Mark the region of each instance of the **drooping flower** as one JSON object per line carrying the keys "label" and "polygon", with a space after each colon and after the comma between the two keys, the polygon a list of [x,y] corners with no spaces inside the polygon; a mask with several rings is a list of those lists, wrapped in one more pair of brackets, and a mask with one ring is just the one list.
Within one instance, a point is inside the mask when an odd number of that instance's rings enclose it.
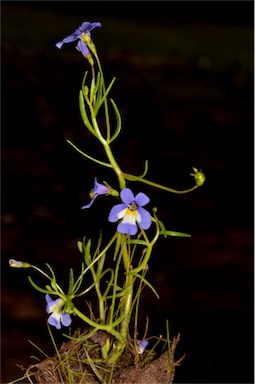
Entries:
{"label": "drooping flower", "polygon": [[145,340],[137,340],[138,354],[143,354],[144,351],[148,344],[149,343],[147,339],[143,339]]}
{"label": "drooping flower", "polygon": [[110,188],[103,184],[97,182],[97,178],[95,178],[94,185],[94,187],[90,193],[91,201],[90,203],[85,206],[82,206],[82,209],[85,209],[90,207],[91,206],[98,195],[102,195],[107,194],[110,192]]}
{"label": "drooping flower", "polygon": [[87,22],[83,22],[79,28],[75,30],[72,34],[66,37],[61,41],[57,43],[56,42],[56,47],[60,49],[62,48],[63,44],[67,43],[71,43],[77,40],[79,40],[76,46],[76,47],[84,56],[88,56],[90,53],[89,49],[87,46],[83,40],[82,42],[81,36],[85,34],[86,35],[90,38],[91,37],[91,33],[90,33],[93,29],[97,27],[101,27],[101,23],[99,22],[92,22],[94,23]]}
{"label": "drooping flower", "polygon": [[61,324],[66,327],[70,325],[72,321],[70,315],[65,312],[62,311],[64,305],[64,301],[60,298],[53,300],[52,299],[49,294],[46,294],[46,303],[47,301],[46,312],[49,314],[51,314],[48,319],[48,323],[53,326],[57,329],[61,329]]}
{"label": "drooping flower", "polygon": [[121,233],[130,235],[134,235],[138,232],[137,222],[140,227],[146,230],[150,227],[151,223],[151,216],[149,212],[143,208],[150,200],[148,196],[141,192],[134,197],[133,192],[129,188],[125,188],[120,192],[120,196],[123,203],[115,205],[111,210],[109,214],[108,220],[111,222],[116,222],[119,220],[121,220],[118,225],[117,230]]}

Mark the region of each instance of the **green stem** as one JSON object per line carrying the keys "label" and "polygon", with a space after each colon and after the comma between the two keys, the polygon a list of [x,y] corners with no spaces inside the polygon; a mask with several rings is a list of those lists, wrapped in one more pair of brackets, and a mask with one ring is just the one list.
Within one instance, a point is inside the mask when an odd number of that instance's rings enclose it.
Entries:
{"label": "green stem", "polygon": [[112,299],[110,309],[109,325],[113,323],[113,321],[115,310],[116,295],[118,279],[119,269],[120,262],[122,257],[121,252],[120,254],[117,261],[115,269],[114,281]]}
{"label": "green stem", "polygon": [[[106,97],[104,101],[105,111],[106,122],[107,134],[107,142],[111,141],[110,140],[110,126],[109,117],[108,106],[107,99]],[[99,71],[101,75],[102,82],[103,88],[103,92],[105,93],[106,90],[105,87],[104,77],[102,67],[98,56],[97,54],[95,55],[99,70]]]}
{"label": "green stem", "polygon": [[129,333],[129,327],[131,315],[133,292],[134,276],[128,273],[130,269],[130,257],[127,248],[126,236],[122,235],[124,240],[122,250],[123,262],[125,267],[126,273],[126,277],[125,288],[129,288],[123,297],[122,308],[123,319],[120,326],[120,334],[122,338],[122,341],[116,343],[116,347],[112,353],[109,358],[109,363],[115,363],[125,350],[127,337]]}
{"label": "green stem", "polygon": [[84,271],[83,270],[76,282],[74,286],[74,289],[77,286],[80,280],[81,279],[82,279],[85,274],[90,270],[91,266],[95,264],[106,252],[111,246],[114,242],[118,236],[118,232],[117,231],[107,245],[100,253],[91,263]]}
{"label": "green stem", "polygon": [[184,190],[177,190],[160,184],[153,182],[149,180],[144,179],[138,176],[130,175],[132,174],[123,173],[123,177],[127,180],[132,181],[138,181],[154,187],[171,192],[178,194],[183,194],[188,193],[198,188],[199,186],[200,185],[196,185],[188,189]]}
{"label": "green stem", "polygon": [[117,319],[112,325],[109,325],[99,324],[95,322],[89,318],[81,312],[75,307],[73,309],[73,313],[77,315],[79,317],[85,322],[98,330],[103,330],[113,335],[118,341],[123,343],[123,339],[120,333],[114,329],[116,326],[121,320],[121,318]]}
{"label": "green stem", "polygon": [[[153,247],[159,236],[160,232],[158,222],[156,219],[156,233],[152,241],[148,244],[146,252],[143,260],[139,266],[132,270],[128,272],[128,275],[131,275],[136,274],[145,268],[145,267],[148,263],[152,250]],[[143,233],[143,235],[147,240],[147,237],[143,229],[141,228],[140,228]]]}
{"label": "green stem", "polygon": [[109,144],[105,142],[104,147],[105,151],[111,165],[117,176],[119,182],[120,188],[120,189],[124,189],[126,185],[125,178],[123,177],[123,173],[117,163],[115,159]]}
{"label": "green stem", "polygon": [[[111,148],[109,144],[110,140],[110,129],[109,114],[108,109],[107,96],[104,101],[105,110],[105,114],[107,131],[107,139],[101,140],[100,140],[104,147],[107,156],[111,165],[117,176],[119,182],[120,188],[120,189],[124,189],[126,185],[125,180],[124,176],[123,178],[123,173],[120,168],[112,152]],[[105,86],[104,77],[100,61],[97,55],[97,53],[95,56],[101,76],[103,87],[103,91],[105,94]],[[94,117],[93,123],[97,123],[96,122]],[[97,128],[97,132],[99,131],[98,126]]]}
{"label": "green stem", "polygon": [[103,324],[105,324],[105,313],[104,304],[104,300],[101,293],[100,286],[100,277],[98,277],[95,271],[94,266],[91,266],[91,274],[92,274],[98,299],[100,323]]}

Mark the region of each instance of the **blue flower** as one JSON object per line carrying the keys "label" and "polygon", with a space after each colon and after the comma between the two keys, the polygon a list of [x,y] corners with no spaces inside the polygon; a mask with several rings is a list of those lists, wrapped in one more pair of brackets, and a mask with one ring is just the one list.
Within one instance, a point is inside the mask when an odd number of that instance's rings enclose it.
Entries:
{"label": "blue flower", "polygon": [[143,339],[145,340],[137,340],[138,354],[143,354],[144,351],[148,344],[149,343],[147,339]]}
{"label": "blue flower", "polygon": [[109,214],[108,220],[111,222],[121,221],[118,225],[117,230],[121,233],[130,235],[134,235],[138,232],[137,222],[140,227],[146,230],[150,227],[151,223],[151,216],[149,212],[142,207],[147,204],[148,204],[150,200],[148,196],[141,192],[134,197],[133,192],[129,188],[125,188],[120,192],[120,196],[123,203],[115,205],[111,210]]}
{"label": "blue flower", "polygon": [[51,314],[48,319],[48,323],[53,326],[57,328],[55,329],[59,329],[61,328],[61,324],[66,327],[70,325],[72,321],[70,315],[62,311],[64,305],[64,301],[60,298],[56,299],[57,300],[52,300],[49,294],[46,294],[46,303],[47,301],[46,312],[49,314]]}
{"label": "blue flower", "polygon": [[76,48],[85,56],[89,55],[90,53],[89,49],[85,43],[85,42],[80,39],[81,35],[86,34],[90,39],[91,35],[90,31],[97,27],[101,27],[101,23],[99,22],[92,22],[94,23],[87,22],[83,22],[82,25],[71,34],[66,37],[61,41],[57,43],[56,42],[56,47],[60,49],[62,48],[63,44],[73,42],[79,39],[78,44],[77,42]]}
{"label": "blue flower", "polygon": [[94,187],[90,193],[91,201],[88,205],[82,207],[82,209],[85,209],[90,207],[91,206],[98,195],[103,195],[109,193],[110,191],[109,187],[106,186],[106,185],[98,183],[97,180],[97,178],[95,178],[94,185]]}

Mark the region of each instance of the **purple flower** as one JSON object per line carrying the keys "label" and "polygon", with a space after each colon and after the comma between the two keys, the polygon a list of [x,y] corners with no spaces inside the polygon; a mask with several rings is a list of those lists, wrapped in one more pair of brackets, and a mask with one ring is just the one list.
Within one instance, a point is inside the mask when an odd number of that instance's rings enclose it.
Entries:
{"label": "purple flower", "polygon": [[64,301],[60,298],[56,299],[57,300],[52,300],[49,294],[46,294],[46,303],[47,301],[46,312],[49,314],[51,314],[48,319],[48,323],[53,326],[57,328],[55,329],[59,329],[61,328],[61,324],[66,327],[70,325],[72,320],[71,319],[70,315],[62,311],[64,305]]}
{"label": "purple flower", "polygon": [[106,185],[98,183],[97,180],[97,178],[95,178],[94,185],[94,187],[90,193],[91,201],[88,205],[82,207],[82,209],[89,208],[91,206],[98,195],[103,195],[109,193],[110,190]]}
{"label": "purple flower", "polygon": [[122,219],[118,225],[117,230],[123,234],[134,235],[138,232],[137,222],[140,227],[146,230],[150,227],[151,223],[151,216],[149,212],[142,207],[150,201],[148,196],[141,192],[134,197],[133,192],[128,188],[124,188],[120,193],[121,201],[122,199],[123,204],[118,204],[114,206],[111,210],[109,214],[108,220],[111,222],[115,222]]}
{"label": "purple flower", "polygon": [[91,35],[90,31],[97,27],[101,27],[101,23],[99,22],[92,22],[94,23],[87,22],[83,22],[82,25],[71,34],[66,37],[61,41],[57,43],[56,42],[56,47],[60,49],[62,48],[63,44],[73,42],[79,39],[78,44],[77,42],[76,48],[85,56],[89,55],[90,52],[88,47],[87,46],[84,41],[81,40],[80,37],[83,33],[89,36],[90,39]]}

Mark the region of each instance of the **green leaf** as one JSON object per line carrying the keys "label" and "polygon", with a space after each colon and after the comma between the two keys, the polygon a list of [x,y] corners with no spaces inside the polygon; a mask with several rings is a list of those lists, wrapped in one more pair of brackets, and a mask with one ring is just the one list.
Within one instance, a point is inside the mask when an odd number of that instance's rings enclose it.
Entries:
{"label": "green leaf", "polygon": [[66,140],[68,144],[69,144],[78,152],[82,155],[86,157],[92,161],[94,161],[94,162],[99,164],[103,166],[111,168],[112,167],[111,164],[104,162],[100,160],[96,159],[82,151],[77,147],[69,140]]}
{"label": "green leaf", "polygon": [[79,104],[81,116],[84,123],[84,124],[93,135],[97,137],[97,135],[94,130],[94,129],[89,120],[87,114],[84,100],[84,96],[82,91],[80,91],[79,94]]}
{"label": "green leaf", "polygon": [[160,235],[164,235],[164,237],[170,236],[175,237],[191,237],[191,235],[186,233],[179,232],[173,231],[167,231],[163,223],[161,222],[163,221],[158,220],[158,223],[161,230],[160,233]]}
{"label": "green leaf", "polygon": [[55,282],[56,280],[56,278],[53,270],[49,264],[47,262],[46,265],[49,269],[52,275],[52,277],[54,280]]}
{"label": "green leaf", "polygon": [[80,252],[80,253],[84,254],[84,244],[80,241],[78,241],[77,244],[78,249]]}
{"label": "green leaf", "polygon": [[121,116],[119,111],[114,101],[112,100],[114,99],[110,99],[111,102],[114,110],[117,122],[116,128],[114,133],[111,138],[109,142],[111,143],[111,142],[115,140],[115,138],[119,135],[121,128]]}
{"label": "green leaf", "polygon": [[148,243],[146,241],[142,240],[134,239],[130,239],[129,242],[129,244],[133,244],[140,245],[148,246]]}
{"label": "green leaf", "polygon": [[90,252],[91,244],[91,240],[90,238],[85,246],[84,258],[85,260],[86,265],[89,266],[91,263],[91,256]]}
{"label": "green leaf", "polygon": [[70,268],[69,279],[69,283],[68,294],[69,294],[73,291],[74,283],[74,277],[73,270],[74,269]]}
{"label": "green leaf", "polygon": [[148,160],[145,161],[145,166],[144,171],[142,175],[139,176],[142,178],[144,178],[147,173],[148,169]]}
{"label": "green leaf", "polygon": [[49,289],[44,289],[40,287],[35,283],[33,281],[31,277],[29,275],[28,277],[29,281],[32,286],[37,290],[40,292],[45,293],[51,293],[54,291],[50,291]]}
{"label": "green leaf", "polygon": [[[100,101],[101,97],[102,92],[100,88],[99,90],[100,80],[100,72],[98,72],[96,80],[96,83],[93,77],[91,83],[90,96],[90,100],[91,104],[95,103],[95,107],[97,104],[99,99]],[[96,114],[95,115],[96,117]]]}
{"label": "green leaf", "polygon": [[133,275],[139,278],[151,289],[158,299],[160,298],[160,297],[154,287],[142,276],[138,274],[135,274]]}
{"label": "green leaf", "polygon": [[179,232],[173,231],[166,231],[163,233],[164,232],[160,232],[160,234],[163,234],[167,236],[178,237],[191,237],[191,235],[186,233]]}
{"label": "green leaf", "polygon": [[95,117],[99,109],[107,97],[107,96],[110,91],[110,88],[111,90],[113,84],[116,79],[117,78],[113,78],[111,82],[108,87],[104,93],[103,97],[99,100],[94,109],[95,115]]}

